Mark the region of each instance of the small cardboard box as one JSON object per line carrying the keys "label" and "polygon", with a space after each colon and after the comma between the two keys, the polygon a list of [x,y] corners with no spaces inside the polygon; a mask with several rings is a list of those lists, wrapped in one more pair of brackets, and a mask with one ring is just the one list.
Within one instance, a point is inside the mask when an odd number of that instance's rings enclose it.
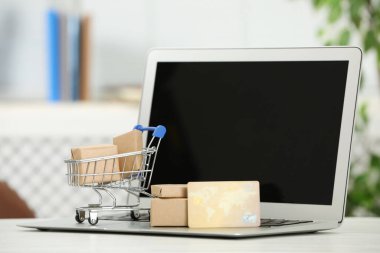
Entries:
{"label": "small cardboard box", "polygon": [[[103,160],[95,162],[83,163],[78,163],[74,168],[74,173],[80,174],[73,179],[75,179],[74,183],[80,185],[98,183],[108,183],[112,181],[117,181],[121,179],[120,174],[98,175],[89,176],[84,175],[86,174],[119,173],[119,164],[118,159],[110,159],[108,160]],[[117,147],[116,145],[108,144],[103,145],[87,146],[79,147],[75,147],[71,149],[72,159],[77,160],[106,156],[114,155],[118,154]]]}
{"label": "small cardboard box", "polygon": [[[133,130],[129,132],[119,136],[113,138],[113,143],[117,146],[119,154],[133,152],[137,151],[141,151],[143,147],[142,132],[138,130]],[[133,156],[119,158],[120,171],[124,172],[141,170],[142,166],[142,155],[137,155]],[[123,178],[130,176],[130,173],[123,174]]]}
{"label": "small cardboard box", "polygon": [[160,185],[152,185],[151,188],[151,194],[156,197],[163,198],[187,198],[187,184],[164,184]]}
{"label": "small cardboard box", "polygon": [[227,227],[256,227],[260,226],[260,206],[259,181],[230,181],[228,182],[192,182],[188,183],[188,223],[190,228],[204,228]]}
{"label": "small cardboard box", "polygon": [[151,226],[159,226],[180,227],[187,226],[188,222],[187,211],[187,198],[177,198],[167,199],[153,198],[151,201],[151,213],[150,222]]}

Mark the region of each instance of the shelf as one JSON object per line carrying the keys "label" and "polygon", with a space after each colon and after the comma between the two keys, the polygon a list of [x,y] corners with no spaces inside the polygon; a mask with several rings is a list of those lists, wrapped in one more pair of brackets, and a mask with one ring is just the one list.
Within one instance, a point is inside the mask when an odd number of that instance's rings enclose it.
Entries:
{"label": "shelf", "polygon": [[139,108],[137,104],[130,104],[115,102],[78,102],[74,103],[70,102],[48,103],[37,102],[29,103],[0,103],[0,135],[15,136],[26,136],[30,135],[49,136],[53,135],[66,136],[96,135],[103,134],[116,135],[124,132],[130,129],[137,123]]}

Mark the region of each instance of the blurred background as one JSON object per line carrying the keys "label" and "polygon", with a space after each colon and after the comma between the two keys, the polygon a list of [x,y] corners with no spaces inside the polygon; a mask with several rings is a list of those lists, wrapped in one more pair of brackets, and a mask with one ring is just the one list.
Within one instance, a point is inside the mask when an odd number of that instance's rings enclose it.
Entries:
{"label": "blurred background", "polygon": [[110,1],[94,0],[0,0],[0,217],[52,217],[73,215],[73,208],[96,200],[91,192],[67,187],[63,159],[70,157],[69,150],[73,146],[112,142],[112,137],[131,129],[137,121],[138,109],[146,57],[149,49],[155,47],[288,47],[334,45],[350,45],[362,47],[365,52],[352,158],[351,176],[346,215],[351,216],[380,216],[380,80],[380,0],[277,0],[269,1],[247,0],[114,0]]}

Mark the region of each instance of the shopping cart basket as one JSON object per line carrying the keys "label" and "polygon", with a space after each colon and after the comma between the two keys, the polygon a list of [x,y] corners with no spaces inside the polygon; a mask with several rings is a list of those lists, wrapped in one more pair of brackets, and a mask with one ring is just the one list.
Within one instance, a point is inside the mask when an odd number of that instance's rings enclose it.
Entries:
{"label": "shopping cart basket", "polygon": [[[139,220],[141,216],[141,212],[146,212],[150,216],[150,209],[146,208],[140,207],[140,194],[150,197],[153,197],[146,191],[149,189],[157,155],[161,140],[164,136],[166,132],[166,128],[160,125],[156,127],[144,127],[140,125],[136,125],[134,129],[142,131],[152,131],[152,136],[147,147],[139,151],[86,159],[77,160],[71,159],[65,160],[67,167],[67,177],[69,186],[91,188],[95,191],[99,198],[98,204],[89,204],[88,206],[76,208],[75,219],[78,223],[82,223],[86,218],[86,212],[88,212],[88,222],[92,225],[97,224],[99,219],[98,213],[105,211],[127,211],[133,220]],[[119,205],[115,191],[121,191],[127,194],[124,199],[124,205]],[[112,205],[103,205],[103,197],[102,192],[109,196],[112,200]],[[130,200],[131,195],[136,197],[132,204]]]}

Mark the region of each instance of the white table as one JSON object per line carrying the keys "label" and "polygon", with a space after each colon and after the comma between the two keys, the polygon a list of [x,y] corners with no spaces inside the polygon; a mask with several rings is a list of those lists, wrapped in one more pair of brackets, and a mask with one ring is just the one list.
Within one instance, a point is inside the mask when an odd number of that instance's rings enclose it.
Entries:
{"label": "white table", "polygon": [[380,252],[380,218],[347,218],[342,226],[338,229],[310,234],[241,239],[214,239],[156,236],[149,236],[117,234],[54,232],[47,232],[17,227],[16,224],[25,223],[28,219],[8,219],[0,220],[0,252],[123,252],[216,252],[220,253],[225,252],[346,252]]}

